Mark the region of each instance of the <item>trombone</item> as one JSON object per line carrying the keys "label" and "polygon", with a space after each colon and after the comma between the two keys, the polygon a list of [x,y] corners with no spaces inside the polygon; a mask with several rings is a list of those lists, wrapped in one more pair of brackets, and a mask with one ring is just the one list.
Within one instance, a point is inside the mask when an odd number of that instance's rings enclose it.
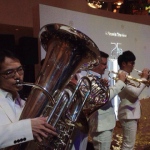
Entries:
{"label": "trombone", "polygon": [[[129,75],[127,75],[126,78],[126,84],[131,85],[135,87],[139,88],[141,84],[142,83],[146,85],[148,88],[150,85],[150,80],[143,81],[145,80],[135,78]],[[118,73],[113,71],[109,71],[108,75],[111,79],[118,80],[118,78],[116,77],[111,77],[110,73],[111,74],[115,74],[118,75]],[[137,85],[135,84],[135,82],[139,84]],[[134,82],[134,83],[132,82],[133,80]]]}

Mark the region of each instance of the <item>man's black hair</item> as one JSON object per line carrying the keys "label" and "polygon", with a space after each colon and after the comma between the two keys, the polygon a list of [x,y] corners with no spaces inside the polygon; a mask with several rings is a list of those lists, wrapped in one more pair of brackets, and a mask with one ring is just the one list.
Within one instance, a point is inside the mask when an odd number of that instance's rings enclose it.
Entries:
{"label": "man's black hair", "polygon": [[100,51],[100,56],[104,58],[108,58],[110,56],[108,54],[102,51]]}
{"label": "man's black hair", "polygon": [[126,63],[131,61],[135,61],[136,59],[135,55],[129,50],[125,51],[118,57],[118,64],[120,68],[122,67],[122,63],[125,62]]}
{"label": "man's black hair", "polygon": [[1,65],[4,61],[6,56],[7,57],[12,59],[16,59],[19,60],[15,54],[14,53],[10,51],[5,49],[1,49],[0,52],[0,68],[1,70]]}

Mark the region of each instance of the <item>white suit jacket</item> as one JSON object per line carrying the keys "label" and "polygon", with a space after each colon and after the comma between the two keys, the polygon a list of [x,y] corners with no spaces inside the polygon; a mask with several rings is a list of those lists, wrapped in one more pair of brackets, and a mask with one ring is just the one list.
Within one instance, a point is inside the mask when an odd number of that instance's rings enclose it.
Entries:
{"label": "white suit jacket", "polygon": [[126,85],[125,84],[125,83],[120,80],[118,80],[115,85],[116,86],[111,87],[110,90],[110,97],[109,102],[108,102],[102,107],[97,111],[92,114],[89,119],[90,133],[95,132],[100,132],[113,129],[115,127],[116,123],[116,118],[113,107],[111,102],[111,98],[112,99],[120,92],[121,92]]}
{"label": "white suit jacket", "polygon": [[[33,140],[33,136],[31,126],[31,120],[29,119],[27,119],[19,121],[18,122],[19,118],[16,118],[14,112],[7,101],[4,94],[2,90],[0,88],[0,148],[3,148],[17,144],[19,144],[28,141]],[[25,103],[22,99],[21,101],[22,105]],[[17,115],[20,116],[20,114]]]}
{"label": "white suit jacket", "polygon": [[[118,80],[115,85],[116,86],[111,87],[110,90],[110,98],[108,103],[107,103],[97,111],[94,112],[89,118],[89,129],[90,127],[89,133],[94,132],[99,132],[107,130],[110,130],[114,128],[116,123],[116,119],[113,107],[111,101],[112,97],[113,98],[126,86],[125,83],[120,80]],[[80,76],[80,74],[77,75],[78,79],[80,77],[81,79],[82,75],[86,75],[86,74],[85,70],[83,73],[82,71]],[[90,72],[95,75],[99,75],[100,77],[100,75],[92,71]]]}
{"label": "white suit jacket", "polygon": [[[119,107],[118,114],[118,118],[119,120],[124,119],[139,119],[141,115],[140,102],[138,98],[138,97],[144,89],[145,88],[145,84],[142,83],[141,82],[140,87],[136,87],[129,85],[126,86],[119,94],[120,99],[121,101]],[[142,78],[142,80],[146,80],[147,79]]]}

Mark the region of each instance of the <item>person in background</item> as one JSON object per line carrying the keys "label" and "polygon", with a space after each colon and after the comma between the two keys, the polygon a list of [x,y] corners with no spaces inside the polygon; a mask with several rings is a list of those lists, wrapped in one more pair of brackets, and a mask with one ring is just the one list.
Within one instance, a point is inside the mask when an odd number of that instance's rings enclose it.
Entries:
{"label": "person in background", "polygon": [[[114,127],[115,127],[116,121],[114,110],[111,101],[111,99],[115,96],[120,92],[121,92],[126,85],[125,83],[126,77],[125,73],[120,72],[118,75],[118,80],[115,85],[115,86],[109,88],[110,90],[110,98],[108,102],[98,110],[93,113],[89,118],[88,122],[89,126],[89,134],[92,139],[92,142],[95,150],[109,150],[111,145],[112,139],[112,135]],[[92,71],[89,71],[89,73],[94,75],[100,77],[104,74],[105,70],[107,67],[107,60],[109,56],[107,53],[100,51],[101,59],[101,61],[99,65],[95,67]],[[88,135],[87,135],[80,133],[81,134],[80,136],[78,135],[76,139],[78,140],[78,137],[81,137],[82,134],[84,139],[80,140],[80,145],[78,141],[78,149],[74,148],[71,149],[74,150],[86,150],[87,147]],[[87,72],[83,71],[82,72],[77,74],[78,81],[82,76],[87,76]],[[105,79],[103,79],[106,85],[109,82]],[[75,147],[76,147],[75,142],[74,143]]]}
{"label": "person in background", "polygon": [[38,118],[19,120],[20,116],[25,104],[25,101],[21,99],[18,92],[23,88],[21,86],[17,86],[17,80],[23,81],[24,73],[23,67],[21,64],[19,59],[11,52],[7,50],[1,50],[0,53],[0,121],[0,148],[3,148],[14,145],[29,141],[35,139],[39,141],[40,142],[42,141],[42,137],[46,137],[50,134],[57,136],[56,130],[51,125],[46,122],[46,118],[44,117],[36,117]]}
{"label": "person in background", "polygon": [[[121,150],[133,150],[136,138],[137,126],[138,121],[141,115],[140,104],[138,97],[144,89],[146,86],[142,83],[141,82],[140,87],[135,87],[131,85],[127,84],[127,85],[119,94],[120,100],[121,100],[118,111],[118,118],[122,126],[123,132],[123,139],[122,146]],[[136,58],[134,54],[131,51],[127,50],[129,51],[124,51],[123,54],[118,57],[118,62],[120,69],[121,73],[122,71],[125,72],[128,76],[131,73],[134,67]],[[147,80],[148,76],[149,69],[144,68],[140,76],[142,80]]]}

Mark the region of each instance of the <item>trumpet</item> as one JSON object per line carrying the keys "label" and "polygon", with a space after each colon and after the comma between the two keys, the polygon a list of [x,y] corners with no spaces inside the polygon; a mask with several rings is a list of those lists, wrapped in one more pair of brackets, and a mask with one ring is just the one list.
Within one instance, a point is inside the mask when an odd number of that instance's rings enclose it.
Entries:
{"label": "trumpet", "polygon": [[[126,76],[126,84],[131,85],[138,88],[140,87],[141,83],[145,84],[148,87],[150,86],[150,80],[145,80],[145,81],[141,79],[138,79],[131,76],[129,75]],[[118,80],[118,78],[117,77],[111,77],[111,75],[110,75],[112,73],[112,74],[115,74],[118,75],[118,73],[113,71],[109,71],[108,75],[111,78],[115,80]],[[138,83],[138,85],[135,84]],[[132,82],[132,81],[134,81]],[[135,82],[137,82],[135,83]],[[134,83],[133,83],[134,82]]]}
{"label": "trumpet", "polygon": [[[141,74],[142,72],[142,71],[135,69],[134,69],[136,72]],[[150,75],[150,70],[148,73],[149,77]]]}

